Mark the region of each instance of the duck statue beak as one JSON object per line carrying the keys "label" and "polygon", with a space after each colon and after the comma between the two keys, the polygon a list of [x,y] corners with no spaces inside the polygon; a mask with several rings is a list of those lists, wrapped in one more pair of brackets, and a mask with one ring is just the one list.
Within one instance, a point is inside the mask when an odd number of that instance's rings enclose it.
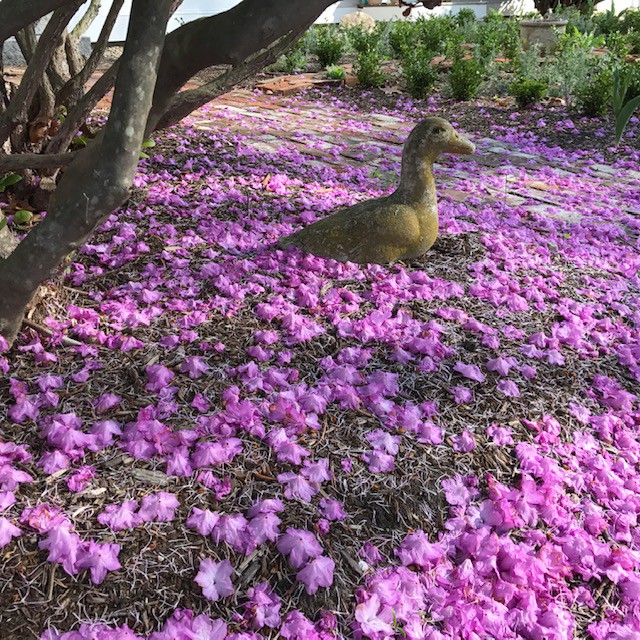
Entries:
{"label": "duck statue beak", "polygon": [[476,146],[469,139],[454,131],[445,152],[457,154],[470,154],[475,152]]}

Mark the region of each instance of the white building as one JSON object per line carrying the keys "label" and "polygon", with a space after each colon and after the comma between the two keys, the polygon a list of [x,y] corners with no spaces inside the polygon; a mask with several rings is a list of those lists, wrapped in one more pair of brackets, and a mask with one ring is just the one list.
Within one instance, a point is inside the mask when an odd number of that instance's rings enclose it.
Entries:
{"label": "white building", "polygon": [[[412,18],[422,15],[440,15],[448,13],[456,13],[463,8],[472,8],[478,18],[484,17],[490,9],[499,10],[512,15],[530,12],[534,10],[533,0],[445,0],[442,5],[431,11],[420,7],[411,12]],[[376,4],[380,6],[364,6],[362,10],[377,20],[393,20],[402,18],[402,8],[393,5],[396,0],[344,0],[340,0],[325,11],[318,19],[317,23],[337,23],[342,15],[358,10],[361,5]],[[238,4],[241,0],[185,0],[168,23],[170,31],[189,21],[223,12]],[[131,6],[131,0],[126,0],[111,34],[111,42],[121,42],[125,40],[127,27]],[[98,17],[91,26],[86,34],[94,43],[97,39],[109,9],[110,2],[103,2]],[[610,9],[615,1],[615,11],[619,12],[628,7],[640,8],[640,0],[605,0],[596,6],[599,11]],[[80,18],[87,6],[88,2],[79,10],[76,20]]]}

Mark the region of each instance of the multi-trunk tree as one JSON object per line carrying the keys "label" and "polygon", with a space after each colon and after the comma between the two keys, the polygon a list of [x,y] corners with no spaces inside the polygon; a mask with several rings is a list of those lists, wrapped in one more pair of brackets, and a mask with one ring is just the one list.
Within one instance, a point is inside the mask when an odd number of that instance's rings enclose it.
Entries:
{"label": "multi-trunk tree", "polygon": [[[143,141],[155,130],[178,122],[185,116],[277,59],[335,0],[245,0],[223,13],[192,22],[166,34],[167,21],[182,0],[133,0],[127,36],[122,56],[87,89],[88,80],[96,70],[124,0],[113,0],[104,27],[90,57],[86,60],[78,53],[77,40],[95,12],[97,2],[91,2],[79,28],[68,31],[70,21],[84,3],[80,0],[0,0],[0,43],[15,35],[28,63],[18,87],[6,81],[0,59],[0,178],[7,173],[20,173],[22,194],[48,213],[5,259],[0,258],[0,335],[12,342],[20,329],[24,313],[39,286],[54,275],[65,257],[82,246],[96,227],[126,200],[134,177]],[[83,148],[70,153],[69,148],[99,100],[114,88],[108,120],[98,135]],[[196,72],[214,66],[224,69],[211,81],[196,89],[179,91]],[[49,14],[48,21],[40,37],[36,37],[35,23]]]}

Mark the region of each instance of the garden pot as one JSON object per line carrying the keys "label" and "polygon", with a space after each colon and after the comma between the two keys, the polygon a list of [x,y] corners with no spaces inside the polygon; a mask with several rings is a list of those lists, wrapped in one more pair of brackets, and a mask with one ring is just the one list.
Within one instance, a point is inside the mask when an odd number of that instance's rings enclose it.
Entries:
{"label": "garden pot", "polygon": [[523,48],[528,49],[535,45],[539,45],[542,53],[552,53],[557,45],[557,35],[566,32],[567,20],[524,20],[520,22],[520,36]]}

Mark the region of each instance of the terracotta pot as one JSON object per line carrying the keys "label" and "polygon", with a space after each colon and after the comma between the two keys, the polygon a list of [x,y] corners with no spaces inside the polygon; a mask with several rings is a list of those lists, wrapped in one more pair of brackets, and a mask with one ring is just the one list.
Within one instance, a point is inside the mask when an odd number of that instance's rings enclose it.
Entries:
{"label": "terracotta pot", "polygon": [[526,50],[530,48],[534,45],[539,45],[542,53],[552,53],[555,49],[557,45],[557,34],[561,34],[566,32],[567,20],[524,20],[520,22],[520,36],[523,48]]}

